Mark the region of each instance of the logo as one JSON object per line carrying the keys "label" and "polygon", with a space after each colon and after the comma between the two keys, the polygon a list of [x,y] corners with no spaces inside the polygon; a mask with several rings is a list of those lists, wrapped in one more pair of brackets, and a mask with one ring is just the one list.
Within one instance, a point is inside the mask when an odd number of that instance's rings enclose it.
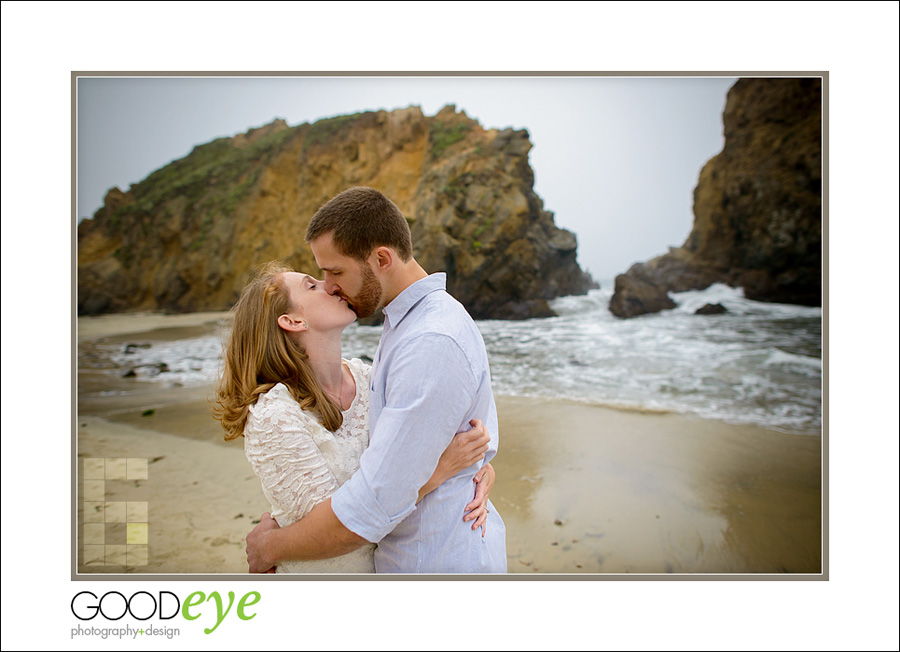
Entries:
{"label": "logo", "polygon": [[[111,621],[118,621],[127,616],[139,621],[146,621],[155,616],[161,620],[171,620],[180,615],[186,621],[196,621],[206,612],[212,616],[212,610],[205,605],[212,602],[215,610],[213,626],[204,628],[204,634],[212,634],[232,611],[239,620],[250,621],[257,615],[247,610],[261,600],[261,594],[256,591],[247,592],[235,605],[236,594],[229,590],[227,606],[218,591],[211,591],[208,596],[202,591],[191,592],[183,602],[171,591],[159,591],[156,596],[146,591],[137,591],[129,597],[118,591],[109,591],[100,596],[90,591],[81,591],[74,596],[71,603],[71,610],[74,616],[82,621],[90,621],[98,617]],[[180,630],[166,627],[161,629],[151,627],[135,630],[128,626],[124,629],[84,628],[79,626],[72,629],[72,637],[79,635],[124,636],[165,634],[168,638],[180,634]]]}

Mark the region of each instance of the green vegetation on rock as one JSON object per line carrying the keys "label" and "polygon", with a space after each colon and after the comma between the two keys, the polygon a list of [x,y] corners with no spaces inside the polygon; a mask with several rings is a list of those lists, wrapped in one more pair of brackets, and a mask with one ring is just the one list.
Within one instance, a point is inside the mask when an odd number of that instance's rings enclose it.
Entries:
{"label": "green vegetation on rock", "polygon": [[436,159],[440,157],[448,147],[464,139],[471,127],[471,124],[461,122],[450,124],[440,121],[434,121],[429,126],[429,140],[431,144],[431,155],[432,159]]}
{"label": "green vegetation on rock", "polygon": [[467,187],[474,177],[474,174],[469,171],[451,179],[447,184],[440,188],[439,193],[446,196],[452,201],[459,199],[465,194]]}
{"label": "green vegetation on rock", "polygon": [[304,146],[310,146],[324,144],[339,133],[348,131],[351,126],[362,114],[354,114],[334,117],[320,120],[309,126],[304,142]]}
{"label": "green vegetation on rock", "polygon": [[130,189],[135,202],[120,208],[109,218],[114,226],[124,214],[151,213],[165,201],[174,197],[186,198],[188,208],[193,207],[215,187],[227,189],[210,197],[209,208],[228,214],[248,194],[258,177],[257,164],[265,162],[296,129],[288,128],[259,137],[243,147],[235,146],[231,138],[223,138],[195,147],[189,155],[158,170]]}

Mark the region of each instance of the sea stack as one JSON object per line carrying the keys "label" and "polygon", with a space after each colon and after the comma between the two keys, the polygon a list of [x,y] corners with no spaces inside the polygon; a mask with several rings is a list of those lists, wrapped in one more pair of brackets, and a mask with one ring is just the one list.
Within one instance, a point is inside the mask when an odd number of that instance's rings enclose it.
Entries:
{"label": "sea stack", "polygon": [[145,310],[183,312],[229,309],[255,267],[272,259],[283,259],[299,270],[317,273],[318,267],[304,240],[306,225],[318,207],[350,186],[364,185],[379,189],[397,204],[410,223],[416,257],[428,272],[447,271],[449,291],[477,318],[511,319],[552,316],[548,301],[561,295],[582,294],[597,284],[576,264],[576,235],[555,226],[553,216],[533,190],[534,176],[527,157],[532,146],[527,131],[486,129],[451,105],[427,118],[418,107],[341,116],[290,128],[282,119],[232,138],[223,138],[197,147],[187,156],[160,169],[126,191],[110,189],[102,208],[78,226],[78,312],[88,314]]}
{"label": "sea stack", "polygon": [[685,244],[664,255],[632,266],[627,273],[617,277],[609,310],[619,317],[627,318],[675,307],[667,293],[703,289],[717,282],[743,288],[746,297],[755,300],[821,306],[822,245],[821,240],[822,206],[821,153],[822,123],[821,79],[817,78],[747,78],[738,80],[728,93],[723,117],[725,141],[723,150],[704,165],[694,192],[694,226]]}

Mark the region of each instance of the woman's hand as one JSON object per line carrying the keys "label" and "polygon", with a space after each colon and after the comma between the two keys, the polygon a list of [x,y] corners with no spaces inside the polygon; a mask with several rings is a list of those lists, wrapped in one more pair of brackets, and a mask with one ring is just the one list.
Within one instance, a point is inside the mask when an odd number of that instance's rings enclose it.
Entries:
{"label": "woman's hand", "polygon": [[490,435],[481,420],[474,419],[469,422],[474,427],[470,430],[456,434],[440,458],[437,467],[428,482],[420,489],[417,502],[421,501],[423,497],[435,489],[441,484],[482,459],[488,449],[490,441]]}
{"label": "woman's hand", "polygon": [[489,511],[488,506],[488,497],[495,481],[495,472],[491,464],[487,462],[472,480],[476,483],[475,495],[474,500],[465,506],[466,514],[463,519],[466,522],[473,520],[475,521],[472,526],[473,530],[480,526],[482,527],[482,537],[484,537],[486,530],[486,522]]}
{"label": "woman's hand", "polygon": [[472,427],[469,431],[457,433],[453,438],[451,442],[440,458],[436,472],[440,472],[444,480],[448,479],[484,458],[490,442],[490,435],[481,420],[474,419],[469,422]]}

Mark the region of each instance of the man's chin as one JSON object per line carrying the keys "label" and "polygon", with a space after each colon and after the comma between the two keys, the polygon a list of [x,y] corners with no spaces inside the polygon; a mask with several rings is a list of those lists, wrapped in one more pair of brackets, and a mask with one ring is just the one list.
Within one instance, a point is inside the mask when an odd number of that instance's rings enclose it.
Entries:
{"label": "man's chin", "polygon": [[364,319],[371,316],[375,313],[374,309],[357,308],[356,306],[351,305],[350,307],[352,311],[356,314],[357,319]]}

